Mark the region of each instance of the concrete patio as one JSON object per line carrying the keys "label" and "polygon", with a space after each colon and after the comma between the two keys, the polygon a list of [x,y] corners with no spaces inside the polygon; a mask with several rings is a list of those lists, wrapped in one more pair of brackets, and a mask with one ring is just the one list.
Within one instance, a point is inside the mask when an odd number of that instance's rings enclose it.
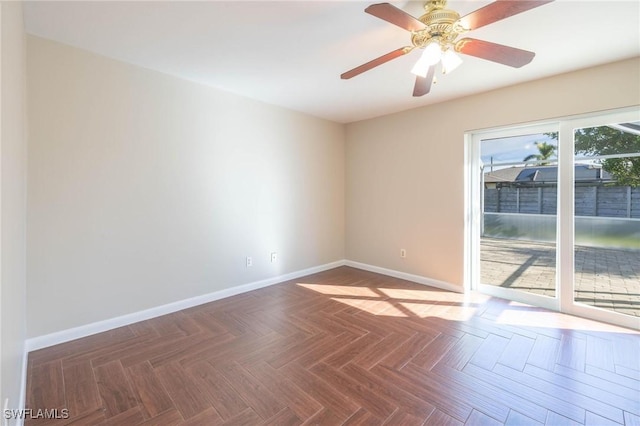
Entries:
{"label": "concrete patio", "polygon": [[[618,312],[623,314],[640,317],[640,250],[624,250],[577,246],[575,253],[575,271],[576,301],[589,305]],[[493,285],[554,297],[555,293],[555,244],[531,241],[482,237],[481,242],[481,283]]]}

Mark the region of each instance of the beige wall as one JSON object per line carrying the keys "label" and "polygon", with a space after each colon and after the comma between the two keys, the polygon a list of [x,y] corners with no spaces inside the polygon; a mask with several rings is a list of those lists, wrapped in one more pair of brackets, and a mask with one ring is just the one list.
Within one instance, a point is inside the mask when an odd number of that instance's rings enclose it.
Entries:
{"label": "beige wall", "polygon": [[[435,105],[347,125],[346,166],[346,201],[347,216],[346,256],[351,260],[442,281],[462,288],[464,267],[464,133],[469,130],[501,126],[636,105],[640,104],[640,60],[636,58],[629,60],[540,80]],[[401,259],[398,252],[402,248],[407,249],[407,258]]]}
{"label": "beige wall", "polygon": [[[35,37],[28,36],[29,149],[28,236],[28,333],[31,338],[247,283],[344,259],[344,126],[247,99]],[[245,267],[245,256],[253,256],[254,267]],[[270,252],[278,252],[278,262],[270,264]]]}
{"label": "beige wall", "polygon": [[0,109],[0,297],[1,402],[4,409],[5,399],[9,398],[9,408],[20,408],[23,361],[26,333],[26,184],[27,153],[25,108],[25,36],[23,28],[22,4],[18,2],[0,2],[1,27]]}

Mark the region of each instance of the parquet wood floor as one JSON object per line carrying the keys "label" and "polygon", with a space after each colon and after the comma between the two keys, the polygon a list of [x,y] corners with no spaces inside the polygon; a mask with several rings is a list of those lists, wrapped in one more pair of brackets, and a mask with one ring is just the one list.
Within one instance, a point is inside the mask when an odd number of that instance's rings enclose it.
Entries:
{"label": "parquet wood floor", "polygon": [[28,371],[27,409],[69,409],[70,419],[56,421],[27,419],[26,425],[64,424],[83,425],[256,425],[319,425],[462,425],[578,425],[640,424],[640,336],[637,332],[480,295],[464,296],[352,268],[342,267],[30,353]]}

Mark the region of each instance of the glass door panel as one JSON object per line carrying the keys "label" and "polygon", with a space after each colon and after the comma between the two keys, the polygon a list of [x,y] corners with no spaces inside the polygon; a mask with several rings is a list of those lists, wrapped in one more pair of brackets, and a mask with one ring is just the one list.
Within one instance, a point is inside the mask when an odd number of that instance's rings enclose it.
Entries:
{"label": "glass door panel", "polygon": [[480,285],[482,289],[496,295],[529,302],[539,298],[555,298],[557,294],[556,285],[556,238],[558,169],[557,164],[557,133],[536,132],[480,140],[480,201],[481,205],[480,238]]}
{"label": "glass door panel", "polygon": [[575,237],[574,256],[574,303],[585,305],[629,316],[640,317],[640,122],[580,128],[574,131],[574,233]]}

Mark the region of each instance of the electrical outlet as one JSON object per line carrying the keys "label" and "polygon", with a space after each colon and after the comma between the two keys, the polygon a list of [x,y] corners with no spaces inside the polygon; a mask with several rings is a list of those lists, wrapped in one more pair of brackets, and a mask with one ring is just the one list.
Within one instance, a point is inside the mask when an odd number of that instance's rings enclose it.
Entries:
{"label": "electrical outlet", "polygon": [[277,254],[276,252],[272,252],[271,255],[270,260],[271,258],[271,263],[273,263],[277,262]]}
{"label": "electrical outlet", "polygon": [[402,258],[406,258],[406,250],[404,249],[400,249],[400,257]]}
{"label": "electrical outlet", "polygon": [[252,267],[253,264],[252,257],[246,257],[246,267]]}

